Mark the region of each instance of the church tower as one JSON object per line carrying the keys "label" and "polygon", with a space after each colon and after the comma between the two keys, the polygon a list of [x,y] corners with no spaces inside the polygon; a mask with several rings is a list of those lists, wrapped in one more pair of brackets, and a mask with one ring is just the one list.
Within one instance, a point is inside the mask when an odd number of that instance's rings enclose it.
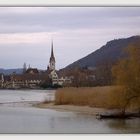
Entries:
{"label": "church tower", "polygon": [[50,63],[49,69],[51,70],[55,70],[55,59],[53,49],[53,40],[52,42],[51,51],[51,55],[49,63]]}

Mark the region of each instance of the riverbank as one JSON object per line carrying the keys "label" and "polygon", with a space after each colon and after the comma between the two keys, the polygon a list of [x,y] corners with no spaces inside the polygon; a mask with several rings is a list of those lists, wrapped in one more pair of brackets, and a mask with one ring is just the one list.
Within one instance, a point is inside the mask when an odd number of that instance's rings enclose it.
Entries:
{"label": "riverbank", "polygon": [[53,109],[59,111],[67,111],[79,113],[86,114],[90,115],[103,114],[106,112],[107,113],[115,113],[119,111],[120,110],[115,109],[111,109],[99,108],[86,106],[70,105],[56,105],[52,102],[53,103],[41,103],[34,105],[35,107],[47,109]]}
{"label": "riverbank", "polygon": [[[124,111],[124,106],[126,101],[125,96],[125,94],[121,88],[122,87],[112,86],[107,86],[103,87],[88,87],[74,88],[70,87],[68,88],[64,88],[56,90],[54,100],[51,104],[49,100],[45,100],[45,101],[35,106],[37,107],[44,108],[53,109],[61,111],[68,111],[81,113],[92,114],[92,115],[103,114],[107,115],[122,114],[122,111]],[[128,113],[139,112],[139,99],[138,99],[131,102],[131,105],[125,107],[125,113]]]}

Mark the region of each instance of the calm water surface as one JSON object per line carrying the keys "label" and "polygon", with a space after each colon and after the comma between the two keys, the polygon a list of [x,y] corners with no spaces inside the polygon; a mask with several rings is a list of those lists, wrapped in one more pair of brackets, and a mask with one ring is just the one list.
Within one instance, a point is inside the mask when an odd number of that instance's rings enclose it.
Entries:
{"label": "calm water surface", "polygon": [[140,133],[140,119],[138,118],[129,119],[123,120],[120,119],[116,120],[111,119],[105,120],[97,120],[94,116],[90,115],[81,114],[72,112],[62,112],[54,110],[48,109],[42,109],[34,107],[32,107],[32,104],[46,100],[44,99],[53,100],[54,98],[54,92],[56,91],[42,90],[0,90],[0,133]]}

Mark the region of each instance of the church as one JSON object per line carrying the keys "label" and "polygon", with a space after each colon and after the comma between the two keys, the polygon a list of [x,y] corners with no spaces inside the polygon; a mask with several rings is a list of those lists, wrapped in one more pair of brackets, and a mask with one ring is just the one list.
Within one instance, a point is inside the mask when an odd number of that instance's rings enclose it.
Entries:
{"label": "church", "polygon": [[12,88],[16,89],[21,88],[40,88],[40,85],[46,83],[44,84],[48,84],[52,86],[56,85],[63,86],[71,83],[71,79],[67,77],[60,77],[57,72],[55,66],[56,62],[53,49],[53,42],[52,40],[51,49],[51,54],[49,62],[49,64],[46,70],[42,71],[40,71],[36,68],[31,68],[30,66],[27,70],[26,65],[24,63],[23,72],[22,74],[18,74],[14,73],[10,75],[6,75],[0,74],[0,87],[3,88]]}

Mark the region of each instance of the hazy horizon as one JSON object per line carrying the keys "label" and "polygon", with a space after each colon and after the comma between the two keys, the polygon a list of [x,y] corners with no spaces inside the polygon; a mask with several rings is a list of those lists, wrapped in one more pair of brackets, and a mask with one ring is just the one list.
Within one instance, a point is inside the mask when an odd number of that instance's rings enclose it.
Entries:
{"label": "hazy horizon", "polygon": [[53,37],[54,48],[54,52],[56,59],[56,69],[60,69],[98,49],[104,45],[109,41],[115,39],[123,38],[127,38],[132,36],[139,35],[140,31],[139,24],[140,26],[140,7],[0,7],[0,68],[10,69],[13,68],[22,68],[24,61],[27,65],[27,67],[30,63],[31,67],[36,67],[40,69],[46,69],[49,63],[49,59],[51,50],[51,41]]}

